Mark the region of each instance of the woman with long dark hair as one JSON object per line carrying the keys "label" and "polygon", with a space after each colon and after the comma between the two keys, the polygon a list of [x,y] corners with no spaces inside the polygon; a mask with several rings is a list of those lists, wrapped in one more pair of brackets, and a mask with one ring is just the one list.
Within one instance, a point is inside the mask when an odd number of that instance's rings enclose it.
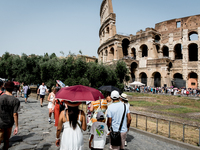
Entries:
{"label": "woman with long dark hair", "polygon": [[[85,113],[81,110],[79,110],[78,106],[82,103],[73,103],[65,101],[65,102],[68,106],[69,107],[60,113],[59,120],[57,129],[56,140],[56,145],[59,146],[60,144],[60,150],[82,150],[83,148],[83,135],[82,130],[86,131],[86,122]],[[62,129],[62,125],[64,125],[64,130],[62,135],[61,144],[60,143],[60,134]]]}

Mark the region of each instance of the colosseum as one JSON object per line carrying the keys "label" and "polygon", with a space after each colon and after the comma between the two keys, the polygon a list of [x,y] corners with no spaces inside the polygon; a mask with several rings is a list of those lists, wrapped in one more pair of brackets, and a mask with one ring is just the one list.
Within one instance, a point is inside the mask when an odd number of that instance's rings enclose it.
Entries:
{"label": "colosseum", "polygon": [[191,16],[177,19],[170,20],[162,22],[155,24],[155,28],[146,28],[145,31],[141,30],[136,33],[136,35],[131,34],[127,36],[118,34],[117,35],[115,21],[116,23],[116,15],[113,11],[112,0],[103,0],[100,9],[100,14],[101,26],[99,32],[100,42],[100,46],[97,51],[98,55],[98,61],[103,63],[110,64],[117,60],[121,60],[125,61],[130,71],[130,75],[131,79],[130,82],[135,81],[140,81],[148,86],[163,87],[168,87],[172,86],[192,88],[200,88],[200,77],[197,75],[200,74],[200,51],[197,49],[200,49],[200,39],[198,38],[200,34],[200,15]]}

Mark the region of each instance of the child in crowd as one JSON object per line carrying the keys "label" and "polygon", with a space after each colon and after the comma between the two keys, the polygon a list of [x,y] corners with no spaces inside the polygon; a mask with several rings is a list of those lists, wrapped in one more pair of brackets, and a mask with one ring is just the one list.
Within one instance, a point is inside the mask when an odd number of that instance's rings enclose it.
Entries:
{"label": "child in crowd", "polygon": [[104,113],[102,112],[98,112],[97,117],[97,122],[94,122],[92,126],[90,131],[91,135],[89,142],[89,148],[92,150],[103,150],[106,142],[106,136],[108,133],[109,132],[108,129],[107,125],[104,123],[105,121]]}

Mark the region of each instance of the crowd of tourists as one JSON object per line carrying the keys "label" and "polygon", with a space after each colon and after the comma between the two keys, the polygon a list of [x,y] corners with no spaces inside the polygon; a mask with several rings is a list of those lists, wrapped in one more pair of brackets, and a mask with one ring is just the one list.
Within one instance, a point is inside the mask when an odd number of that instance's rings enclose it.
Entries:
{"label": "crowd of tourists", "polygon": [[160,94],[172,95],[191,96],[199,97],[200,93],[200,89],[196,88],[189,88],[181,87],[183,88],[172,87],[174,86],[170,87],[158,87],[144,86],[128,87],[128,85],[125,89],[126,91],[135,92],[145,93]]}
{"label": "crowd of tourists", "polygon": [[[89,101],[86,103],[87,109],[87,115],[85,115],[84,111],[79,109],[79,105],[83,102],[72,102],[60,99],[56,99],[56,94],[61,88],[57,85],[52,88],[52,92],[48,94],[48,104],[47,108],[49,109],[49,123],[53,122],[56,127],[56,140],[55,142],[56,146],[60,146],[60,150],[79,150],[83,149],[83,131],[88,130],[90,133],[90,137],[88,145],[90,149],[94,150],[99,149],[104,149],[106,142],[106,138],[110,137],[110,149],[124,149],[127,144],[126,139],[127,133],[129,129],[131,121],[131,117],[129,108],[130,106],[128,102],[127,95],[116,90],[106,92],[105,99],[101,99],[94,101]],[[3,150],[7,150],[9,147],[9,138],[10,138],[13,125],[15,124],[14,133],[15,136],[18,132],[18,113],[20,110],[20,102],[18,98],[12,94],[15,87],[14,83],[10,81],[4,84],[5,91],[0,90],[0,143],[0,145],[3,140],[4,143]],[[38,88],[37,93],[40,97],[40,106],[43,107],[43,101],[45,97],[45,94],[49,92],[43,82]],[[24,93],[25,103],[27,103],[27,92],[29,88],[24,82],[19,89],[20,93]],[[0,89],[3,87],[3,83],[0,79]],[[62,131],[62,137],[60,137]],[[53,121],[50,119],[53,118]]]}

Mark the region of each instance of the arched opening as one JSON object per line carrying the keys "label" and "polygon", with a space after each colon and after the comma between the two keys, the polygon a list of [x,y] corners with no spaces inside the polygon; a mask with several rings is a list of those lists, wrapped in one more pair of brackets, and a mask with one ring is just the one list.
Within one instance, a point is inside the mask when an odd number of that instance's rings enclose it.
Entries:
{"label": "arched opening", "polygon": [[174,73],[173,79],[174,77],[172,84],[173,82],[173,86],[179,88],[187,87],[186,86],[186,82],[187,81],[183,80],[183,78],[182,74],[178,73],[176,73],[175,75]]}
{"label": "arched opening", "polygon": [[135,74],[133,73],[131,73],[132,81],[133,83],[135,80]]}
{"label": "arched opening", "polygon": [[155,42],[159,42],[160,41],[160,37],[161,36],[157,35],[155,37]]}
{"label": "arched opening", "polygon": [[132,59],[136,59],[136,50],[137,49],[133,48],[131,50],[131,55]]}
{"label": "arched opening", "polygon": [[188,36],[189,36],[189,41],[193,41],[198,40],[198,33],[196,32],[190,32]]}
{"label": "arched opening", "polygon": [[105,53],[105,57],[104,62],[107,62],[108,51],[106,49]]}
{"label": "arched opening", "polygon": [[175,59],[182,59],[182,45],[180,44],[176,44],[174,48],[175,54]]}
{"label": "arched opening", "polygon": [[109,52],[110,56],[110,60],[112,61],[114,58],[114,49],[113,46],[110,50],[110,54]]}
{"label": "arched opening", "polygon": [[154,75],[154,87],[161,87],[161,74],[159,72],[155,72],[157,73],[154,73],[153,77]]}
{"label": "arched opening", "polygon": [[142,83],[146,85],[147,85],[147,77],[146,73],[142,72],[144,73],[140,73],[141,84]]}
{"label": "arched opening", "polygon": [[123,55],[126,56],[128,55],[128,49],[130,42],[128,39],[123,39],[122,44]]}
{"label": "arched opening", "polygon": [[135,62],[134,61],[131,65],[131,75],[133,83],[135,80],[135,72],[138,66],[139,65]]}
{"label": "arched opening", "polygon": [[189,61],[198,61],[198,45],[194,43],[192,44],[190,44],[188,48],[189,50]]}
{"label": "arched opening", "polygon": [[160,46],[158,45],[156,45],[157,53],[160,49]]}
{"label": "arched opening", "polygon": [[198,86],[198,81],[197,83],[198,79],[198,75],[196,73],[192,72],[188,75],[188,88],[197,88]]}
{"label": "arched opening", "polygon": [[148,57],[148,49],[147,45],[142,45],[140,48],[142,52],[142,57]]}
{"label": "arched opening", "polygon": [[169,48],[166,46],[164,46],[163,49],[163,57],[169,57]]}
{"label": "arched opening", "polygon": [[107,34],[109,34],[109,27],[106,28]]}

